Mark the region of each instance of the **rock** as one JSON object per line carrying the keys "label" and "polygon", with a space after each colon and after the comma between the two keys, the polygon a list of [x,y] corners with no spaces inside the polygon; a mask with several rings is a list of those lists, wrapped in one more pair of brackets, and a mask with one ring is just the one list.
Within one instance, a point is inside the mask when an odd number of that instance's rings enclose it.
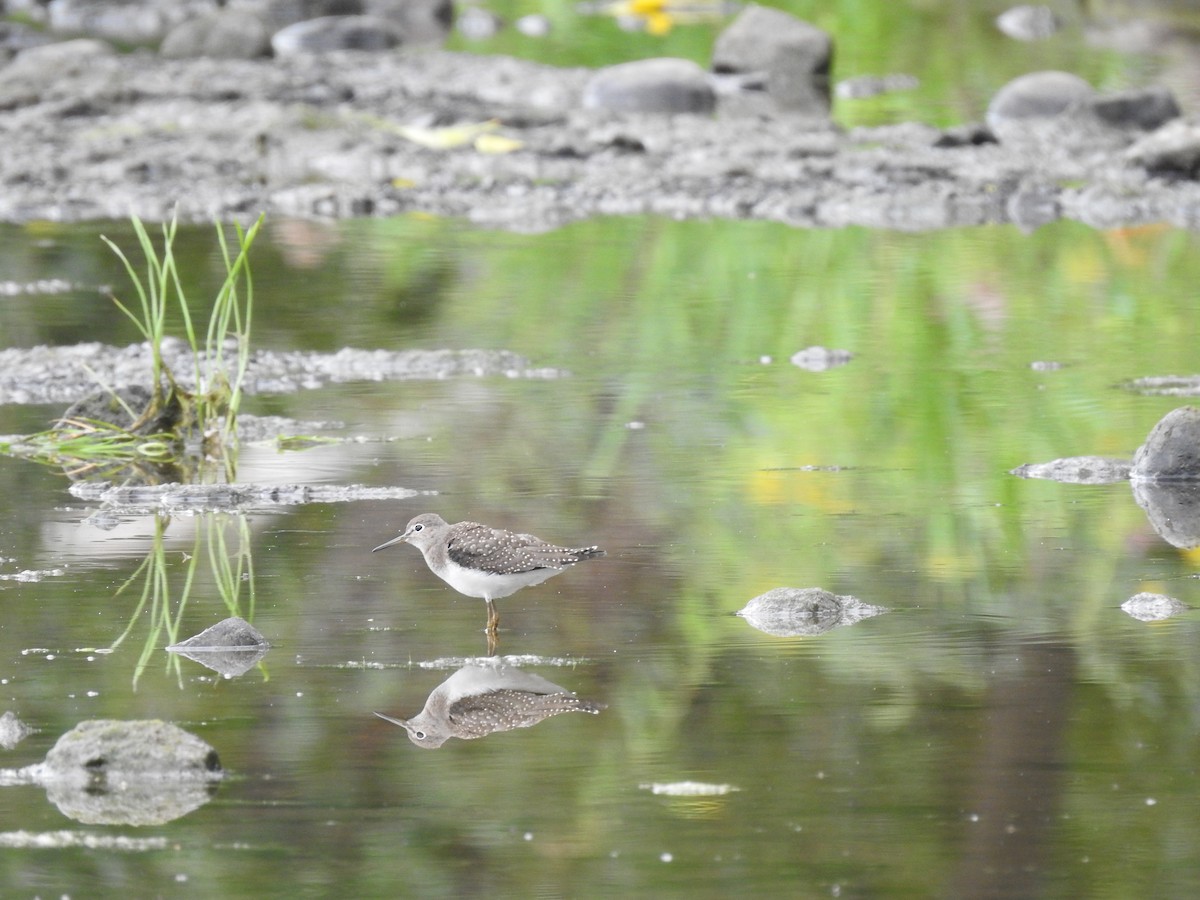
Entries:
{"label": "rock", "polygon": [[839,99],[854,100],[865,99],[892,92],[917,89],[920,85],[919,78],[902,72],[881,76],[864,75],[845,79],[836,84],[835,93]]}
{"label": "rock", "polygon": [[176,818],[207,802],[223,774],[216,751],[206,742],[172,724],[156,720],[133,721],[97,720],[83,722],[62,736],[41,763],[22,772],[46,788],[48,796],[66,816],[87,824],[161,824]]}
{"label": "rock", "polygon": [[539,38],[548,36],[551,32],[553,27],[550,19],[544,15],[538,14],[529,14],[519,18],[514,22],[514,26],[518,32],[528,37]]}
{"label": "rock", "polygon": [[211,669],[228,678],[239,676],[255,666],[269,652],[270,646],[261,633],[249,623],[239,617],[228,617],[192,637],[166,648],[167,652],[174,652]]}
{"label": "rock", "polygon": [[1044,463],[1024,464],[1010,471],[1011,474],[1024,478],[1053,480],[1063,483],[1094,484],[1106,484],[1126,480],[1129,476],[1131,463],[1127,460],[1096,456],[1081,456],[1057,459]]}
{"label": "rock", "polygon": [[713,49],[712,70],[719,74],[760,72],[765,74],[765,89],[772,99],[785,108],[824,115],[829,112],[830,76],[834,43],[828,33],[782,10],[752,4],[745,8],[717,38]]}
{"label": "rock", "polygon": [[10,750],[32,733],[32,729],[17,717],[10,709],[0,716],[0,747]]}
{"label": "rock", "polygon": [[189,19],[210,11],[214,4],[209,0],[112,0],[51,0],[47,5],[47,18],[51,30],[62,33],[86,35],[119,43],[141,45],[159,43],[171,29]]}
{"label": "rock", "polygon": [[620,64],[600,69],[588,80],[583,93],[583,105],[587,108],[629,113],[709,113],[715,108],[715,93],[704,70],[691,61],[673,58],[654,58]]}
{"label": "rock", "polygon": [[998,29],[1007,36],[1014,39],[1028,42],[1044,40],[1052,36],[1060,30],[1061,23],[1050,7],[1035,5],[1022,5],[1010,8],[996,18],[995,22]]}
{"label": "rock", "polygon": [[331,16],[363,15],[366,11],[364,0],[227,0],[226,8],[254,15],[263,22],[270,34],[300,22]]}
{"label": "rock", "polygon": [[1200,479],[1200,409],[1188,406],[1178,408],[1168,413],[1156,424],[1143,444],[1135,453],[1131,475],[1134,480],[1160,481],[1191,480]]}
{"label": "rock", "polygon": [[1078,159],[1123,150],[1131,140],[1128,130],[1102,118],[1096,108],[1097,94],[1087,81],[1066,72],[1044,71],[1031,73],[1015,79],[999,90],[989,105],[986,116],[987,124],[1000,143],[1043,153],[1068,153]]}
{"label": "rock", "polygon": [[55,38],[27,24],[8,21],[0,21],[0,64],[4,63],[20,51],[54,42]]}
{"label": "rock", "polygon": [[1120,128],[1136,131],[1153,131],[1178,118],[1182,114],[1179,105],[1173,93],[1165,87],[1154,86],[1147,88],[1122,91],[1095,97],[1092,102],[1092,108],[1104,122]]}
{"label": "rock", "polygon": [[1136,594],[1121,605],[1121,609],[1132,617],[1144,621],[1159,621],[1187,611],[1189,606],[1176,599],[1168,596],[1146,592]]}
{"label": "rock", "polygon": [[343,50],[378,51],[387,50],[400,45],[403,41],[403,35],[399,26],[381,18],[363,15],[328,16],[301,22],[289,26],[275,33],[271,39],[271,45],[276,55],[283,56],[310,53],[320,53]]}
{"label": "rock", "polygon": [[[1009,196],[1005,202],[1005,210],[1009,219],[1015,226],[1028,233],[1048,224],[1058,221],[1062,215],[1059,186],[1036,180],[1024,180]],[[1030,364],[1034,368],[1038,368],[1038,364]]]}
{"label": "rock", "polygon": [[99,40],[82,38],[31,47],[20,51],[4,71],[4,79],[19,78],[31,81],[53,82],[65,72],[75,76],[92,67],[96,59],[115,56],[115,50],[110,44]]}
{"label": "rock", "polygon": [[452,0],[365,0],[365,13],[391,22],[400,28],[405,44],[435,42],[443,40],[449,32],[454,21],[455,9]]}
{"label": "rock", "polygon": [[221,9],[180,24],[169,32],[160,47],[160,55],[171,58],[189,58],[202,57],[252,59],[268,55],[271,49],[270,36],[264,23],[252,14],[237,9]]}
{"label": "rock", "polygon": [[843,349],[832,349],[820,346],[812,346],[794,353],[790,358],[790,362],[800,368],[815,372],[824,371],[844,365],[850,362],[854,356],[851,352]]}
{"label": "rock", "polygon": [[1189,177],[1196,177],[1200,172],[1200,125],[1190,121],[1175,120],[1134,143],[1125,153],[1126,161],[1143,167],[1152,173]]}
{"label": "rock", "polygon": [[888,611],[885,607],[873,606],[851,596],[840,596],[819,588],[785,588],[773,589],[750,600],[737,614],[758,630],[776,636],[810,636],[820,634],[837,627],[853,624],[863,619],[879,615]]}
{"label": "rock", "polygon": [[504,26],[504,20],[497,14],[490,10],[475,6],[466,6],[457,17],[457,29],[467,40],[484,40],[492,38],[501,31]]}
{"label": "rock", "polygon": [[1090,84],[1076,75],[1059,71],[1039,71],[1024,75],[1010,81],[997,92],[989,104],[986,116],[989,126],[995,130],[1013,122],[1025,120],[1054,118],[1088,108],[1097,93]]}

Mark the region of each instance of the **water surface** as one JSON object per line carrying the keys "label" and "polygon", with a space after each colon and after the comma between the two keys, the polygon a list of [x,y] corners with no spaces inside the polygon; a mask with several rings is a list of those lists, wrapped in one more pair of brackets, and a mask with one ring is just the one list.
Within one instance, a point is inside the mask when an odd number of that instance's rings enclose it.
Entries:
{"label": "water surface", "polygon": [[[269,349],[501,347],[572,375],[548,380],[467,377],[434,382],[359,383],[247,400],[247,411],[345,423],[329,433],[364,439],[295,452],[243,447],[239,481],[403,486],[437,495],[168,519],[121,513],[102,530],[62,476],[25,461],[1,460],[0,572],[62,570],[38,582],[0,581],[7,611],[0,633],[0,699],[38,732],[4,754],[6,767],[30,764],[79,720],[168,718],[213,744],[231,775],[207,804],[179,820],[144,828],[70,821],[34,786],[0,791],[0,831],[165,838],[169,850],[0,850],[5,883],[18,895],[90,894],[96,884],[137,896],[653,895],[930,896],[1188,896],[1196,889],[1197,619],[1192,612],[1155,624],[1129,618],[1119,604],[1143,589],[1196,601],[1196,556],[1159,538],[1125,484],[1090,486],[1015,479],[1018,464],[1080,454],[1130,455],[1160,416],[1184,400],[1139,395],[1118,385],[1131,377],[1200,371],[1193,333],[1196,238],[1160,228],[1101,233],[1065,223],[1026,236],[1006,227],[920,236],[799,232],[768,224],[599,220],[541,236],[501,235],[418,218],[334,226],[274,221],[255,252],[256,340]],[[502,601],[499,652],[607,709],[426,751],[373,712],[408,718],[465,659],[486,654],[483,604],[438,582],[411,547],[368,552],[423,510],[535,533],[563,544],[601,544],[610,554]],[[97,286],[125,284],[97,233],[128,237],[127,226],[4,229],[6,279],[66,278],[75,290],[4,298],[0,321],[8,345],[135,340]],[[160,649],[229,614],[208,560],[210,546],[252,568],[234,604],[274,645],[258,669],[229,680]],[[891,611],[814,637],[771,637],[731,614],[753,596],[779,586],[820,586]],[[187,230],[183,265],[200,297],[220,276],[211,229]],[[163,629],[141,598],[140,564],[159,548],[168,586]],[[851,352],[849,364],[816,373],[791,364],[790,355],[813,344]],[[59,409],[0,406],[0,433],[37,429]],[[708,794],[676,796],[653,787],[689,781],[709,786]],[[189,556],[203,559],[181,609]]]}

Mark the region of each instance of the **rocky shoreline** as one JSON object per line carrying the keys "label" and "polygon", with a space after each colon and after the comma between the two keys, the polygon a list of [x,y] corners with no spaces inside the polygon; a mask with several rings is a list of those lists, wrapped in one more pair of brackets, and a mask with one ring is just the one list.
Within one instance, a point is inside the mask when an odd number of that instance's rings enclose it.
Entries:
{"label": "rocky shoreline", "polygon": [[1103,229],[1158,221],[1189,229],[1200,225],[1200,126],[1183,119],[1161,91],[1099,101],[1051,79],[1035,86],[1034,105],[949,130],[917,124],[843,130],[812,109],[769,108],[770,91],[749,79],[706,73],[714,86],[711,112],[621,111],[622,103],[595,102],[597,72],[415,46],[373,52],[341,50],[250,59],[170,58],[148,51],[119,55],[102,42],[86,39],[25,49],[15,55],[0,77],[0,222],[167,218],[177,206],[181,220],[246,219],[258,215],[338,218],[424,212],[517,231],[542,231],[592,216],[649,214],[678,218],[760,219],[804,227],[861,226],[912,231],[1009,222],[1028,229],[1065,218]]}

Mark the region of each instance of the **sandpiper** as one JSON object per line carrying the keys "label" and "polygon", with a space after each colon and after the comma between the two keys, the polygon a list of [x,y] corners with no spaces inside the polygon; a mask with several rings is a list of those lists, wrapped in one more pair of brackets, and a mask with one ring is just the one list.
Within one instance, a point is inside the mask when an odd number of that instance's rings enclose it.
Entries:
{"label": "sandpiper", "polygon": [[486,633],[494,636],[499,619],[493,600],[508,596],[525,587],[543,582],[579,561],[606,555],[599,547],[567,548],[552,545],[532,535],[496,529],[470,521],[448,524],[437,514],[427,513],[414,517],[400,535],[374,548],[372,553],[405,541],[420,550],[433,573],[461,593],[486,600],[488,614]]}

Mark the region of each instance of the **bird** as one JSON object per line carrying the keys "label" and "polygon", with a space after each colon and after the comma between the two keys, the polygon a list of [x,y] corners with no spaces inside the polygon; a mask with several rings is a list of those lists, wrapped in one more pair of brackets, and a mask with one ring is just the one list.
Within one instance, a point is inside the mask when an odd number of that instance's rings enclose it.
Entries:
{"label": "bird", "polygon": [[374,548],[372,553],[401,543],[408,543],[420,550],[430,570],[449,585],[464,595],[485,599],[489,619],[484,632],[495,636],[499,618],[493,601],[510,595],[523,588],[543,582],[578,562],[607,555],[600,547],[567,548],[554,545],[532,535],[493,528],[471,521],[449,524],[438,514],[426,513],[412,518],[400,535]]}
{"label": "bird", "polygon": [[504,663],[500,657],[469,661],[433,690],[420,713],[406,720],[375,712],[376,716],[404,728],[410,740],[418,746],[428,749],[439,748],[448,738],[475,739],[497,732],[532,726],[546,718],[572,711],[596,714],[606,708],[604,704],[588,701],[538,675]]}

